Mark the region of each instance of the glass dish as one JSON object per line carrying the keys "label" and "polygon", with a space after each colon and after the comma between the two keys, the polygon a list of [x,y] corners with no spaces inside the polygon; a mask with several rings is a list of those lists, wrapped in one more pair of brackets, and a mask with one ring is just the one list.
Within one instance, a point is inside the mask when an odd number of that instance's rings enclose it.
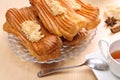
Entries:
{"label": "glass dish", "polygon": [[8,39],[10,46],[11,47],[13,52],[21,58],[25,60],[37,63],[42,63],[40,64],[45,63],[49,63],[58,62],[69,59],[72,57],[73,57],[78,54],[79,54],[84,50],[85,50],[88,44],[89,44],[96,34],[96,29],[91,29],[93,30],[88,31],[88,35],[89,34],[87,38],[83,41],[81,41],[79,45],[75,46],[65,46],[63,45],[62,49],[61,47],[61,56],[59,58],[51,60],[45,61],[45,62],[37,60],[36,58],[31,55],[30,54],[27,50],[27,49],[23,47],[23,46],[20,42],[14,35],[10,34],[8,34]]}

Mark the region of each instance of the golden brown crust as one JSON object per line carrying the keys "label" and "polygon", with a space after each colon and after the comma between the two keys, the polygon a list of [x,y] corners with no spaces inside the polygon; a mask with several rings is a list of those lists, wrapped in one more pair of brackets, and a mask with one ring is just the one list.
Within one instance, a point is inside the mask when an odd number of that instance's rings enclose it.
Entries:
{"label": "golden brown crust", "polygon": [[72,41],[69,41],[63,38],[62,41],[63,39],[63,44],[69,46],[73,46],[80,45],[80,43],[85,41],[85,40],[88,36],[88,32],[86,31],[82,32],[80,32],[74,37]]}
{"label": "golden brown crust", "polygon": [[[7,21],[5,25],[4,26],[4,30],[10,33],[14,33],[12,34],[17,35],[18,38],[21,42],[28,50],[32,55],[36,57],[40,60],[46,60],[54,58],[57,58],[60,54],[60,49],[62,45],[62,41],[61,40],[58,36],[54,35],[52,35],[46,31],[43,27],[43,25],[39,23],[36,18],[32,11],[31,11],[29,7],[25,7],[27,8],[18,9],[12,8],[14,9],[9,9],[6,14],[6,17]],[[20,24],[25,21],[28,20],[35,21],[39,24],[40,24],[42,33],[43,34],[46,36],[37,42],[32,42],[27,39],[25,35],[21,30],[21,28]],[[7,23],[7,27],[6,25]],[[53,57],[52,55],[53,53]],[[38,55],[40,56],[37,56]]]}
{"label": "golden brown crust", "polygon": [[5,22],[3,26],[3,30],[9,33],[11,33],[17,36],[18,35],[16,31],[11,27],[13,26],[9,26],[11,25],[7,22]]}
{"label": "golden brown crust", "polygon": [[[77,9],[74,9],[72,5],[70,4],[69,0],[52,0],[54,3],[54,1],[58,1],[63,8],[65,8],[65,12],[55,15],[54,15],[52,10],[51,8],[46,1],[50,1],[48,0],[30,0],[30,2],[32,6],[19,9],[13,8],[8,10],[6,14],[6,20],[7,20],[3,26],[3,29],[9,33],[16,35],[21,42],[28,50],[31,54],[31,55],[35,56],[38,60],[45,61],[50,59],[54,59],[59,57],[60,55],[60,49],[62,45],[62,42],[63,40],[63,43],[64,45],[73,46],[78,44],[86,39],[88,34],[85,32],[81,32],[81,31],[83,27],[87,30],[88,30],[98,27],[96,26],[100,23],[99,14],[99,9],[95,7],[91,6],[93,5],[83,3],[81,0],[75,0],[78,6],[77,5]],[[40,40],[37,42],[33,42],[28,39],[25,34],[21,29],[21,24],[26,21],[34,21],[38,24],[40,25],[42,34],[44,34],[44,37]],[[62,41],[60,39],[62,36],[63,38]],[[58,11],[59,13],[59,10]]]}
{"label": "golden brown crust", "polygon": [[98,7],[93,7],[92,5],[83,3],[81,0],[76,0],[77,3],[81,5],[81,9],[80,10],[76,10],[76,14],[77,13],[87,18],[88,20],[87,25],[84,27],[88,30],[98,27],[97,26],[100,22],[101,21],[99,17],[99,11]]}
{"label": "golden brown crust", "polygon": [[[87,19],[87,25],[84,27],[88,30],[98,27],[97,26],[100,22],[99,14],[99,10],[98,7],[94,7],[90,4],[83,3],[81,0],[74,0],[75,2],[81,6],[81,8],[79,9],[75,9],[73,8],[76,13],[83,16]],[[71,7],[73,4],[69,2],[69,0],[67,2]],[[63,0],[65,1],[67,0]]]}
{"label": "golden brown crust", "polygon": [[67,9],[67,12],[65,14],[61,14],[56,16],[53,15],[50,9],[50,8],[45,1],[46,0],[30,0],[31,5],[35,8],[41,20],[45,26],[46,29],[50,32],[54,34],[56,34],[60,36],[60,37],[62,36],[66,39],[70,41],[71,41],[76,34],[80,31],[82,27],[86,25],[86,20],[83,16],[79,15],[76,13],[75,12],[73,9],[68,6],[66,2],[62,0],[57,0],[60,2],[61,6]]}

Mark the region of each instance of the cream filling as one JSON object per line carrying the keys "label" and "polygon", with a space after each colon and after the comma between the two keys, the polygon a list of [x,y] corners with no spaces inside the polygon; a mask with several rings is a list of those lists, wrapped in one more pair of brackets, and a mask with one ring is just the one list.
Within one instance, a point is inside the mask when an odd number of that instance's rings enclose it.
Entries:
{"label": "cream filling", "polygon": [[66,13],[66,8],[65,8],[62,6],[61,5],[59,1],[57,0],[45,0],[47,4],[50,8],[53,14],[53,15],[57,16],[58,15],[62,15],[60,14]]}
{"label": "cream filling", "polygon": [[80,6],[76,1],[77,0],[66,0],[64,1],[68,1],[70,5],[71,5],[73,9],[78,10],[81,8],[81,4]]}
{"label": "cream filling", "polygon": [[38,24],[34,21],[26,21],[21,24],[22,30],[27,38],[29,40],[33,42],[37,42],[45,36],[41,33],[41,28],[39,24]]}

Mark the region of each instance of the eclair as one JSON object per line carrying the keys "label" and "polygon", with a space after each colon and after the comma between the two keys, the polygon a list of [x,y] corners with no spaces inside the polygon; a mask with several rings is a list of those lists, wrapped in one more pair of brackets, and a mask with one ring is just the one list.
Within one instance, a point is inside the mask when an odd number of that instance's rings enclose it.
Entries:
{"label": "eclair", "polygon": [[39,60],[41,61],[45,61],[58,58],[59,56],[60,58],[60,49],[62,46],[62,42],[60,38],[59,37],[59,36],[51,34],[45,29],[43,24],[38,20],[37,19],[30,7],[27,7],[19,9],[13,8],[9,9],[6,14],[6,22],[3,27],[3,29],[9,33],[10,33],[16,36],[20,41],[23,46],[28,50],[31,55],[35,57]]}

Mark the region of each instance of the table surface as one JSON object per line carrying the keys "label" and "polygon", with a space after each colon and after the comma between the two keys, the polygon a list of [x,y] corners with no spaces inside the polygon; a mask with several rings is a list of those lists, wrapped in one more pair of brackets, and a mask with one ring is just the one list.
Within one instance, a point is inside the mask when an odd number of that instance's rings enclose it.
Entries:
{"label": "table surface", "polygon": [[0,80],[43,80],[41,79],[48,80],[83,80],[97,80],[97,78],[91,69],[86,66],[84,66],[74,69],[64,70],[51,75],[40,78],[37,77],[37,72],[38,72],[42,69],[44,69],[61,66],[68,66],[73,65],[80,64],[85,60],[85,56],[91,53],[99,50],[98,45],[98,41],[101,39],[107,38],[110,39],[117,39],[119,35],[120,37],[120,32],[119,32],[115,34],[111,34],[110,30],[104,26],[104,20],[102,19],[104,8],[107,4],[115,3],[118,4],[117,2],[120,0],[82,0],[88,3],[90,3],[94,5],[94,6],[98,6],[100,9],[100,16],[102,20],[97,29],[97,31],[96,35],[92,41],[84,51],[82,52],[77,56],[73,58],[66,61],[64,61],[57,63],[50,64],[46,64],[40,65],[42,64],[37,64],[25,61],[22,60],[15,55],[11,50],[9,46],[7,35],[7,33],[3,31],[3,23],[6,21],[5,16],[6,11],[10,8],[16,7],[14,8],[19,8],[27,6],[29,6],[29,0],[3,0],[0,4],[0,51]]}

